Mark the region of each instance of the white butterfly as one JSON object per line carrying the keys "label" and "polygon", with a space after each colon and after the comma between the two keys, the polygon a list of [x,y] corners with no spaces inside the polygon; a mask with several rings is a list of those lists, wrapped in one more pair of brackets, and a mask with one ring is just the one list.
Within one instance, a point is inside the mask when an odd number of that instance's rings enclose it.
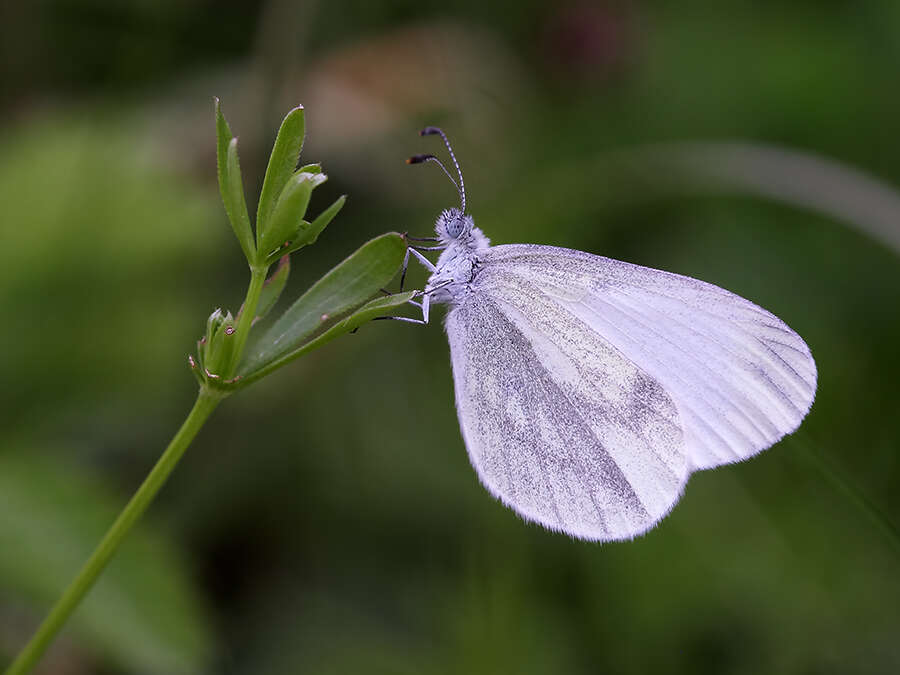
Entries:
{"label": "white butterfly", "polygon": [[[428,323],[430,303],[448,303],[445,327],[449,339],[459,421],[470,459],[485,488],[524,518],[583,539],[603,541],[631,538],[653,527],[676,503],[691,472],[740,461],[760,452],[796,429],[809,410],[816,390],[817,368],[806,343],[781,320],[753,303],[716,286],[695,279],[564,248],[524,244],[493,246],[465,211],[465,192],[459,165],[442,130],[428,126],[421,135],[441,135],[459,174],[458,184],[434,155],[416,155],[409,163],[436,162],[458,187],[462,208],[445,210],[436,221],[437,246],[409,249],[432,273],[422,295],[423,322]],[[418,250],[443,250],[435,266]]]}

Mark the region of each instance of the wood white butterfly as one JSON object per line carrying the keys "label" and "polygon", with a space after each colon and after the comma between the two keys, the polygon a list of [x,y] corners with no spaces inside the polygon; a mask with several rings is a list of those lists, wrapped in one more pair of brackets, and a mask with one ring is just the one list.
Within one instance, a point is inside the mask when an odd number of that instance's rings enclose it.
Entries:
{"label": "wood white butterfly", "polygon": [[[421,134],[442,136],[458,173],[458,184],[434,155],[416,155],[409,163],[437,162],[458,187],[462,208],[445,210],[436,221],[435,246],[408,249],[431,273],[422,297],[423,320],[406,319],[427,324],[431,303],[449,304],[445,325],[449,341],[459,422],[471,462],[486,489],[526,519],[583,539],[603,541],[631,538],[653,527],[676,504],[691,472],[740,461],[760,452],[797,428],[810,409],[816,390],[817,368],[805,341],[772,313],[724,289],[695,279],[564,248],[523,244],[493,246],[465,211],[465,190],[458,164],[444,132],[429,126]],[[443,250],[435,265],[420,250]]]}

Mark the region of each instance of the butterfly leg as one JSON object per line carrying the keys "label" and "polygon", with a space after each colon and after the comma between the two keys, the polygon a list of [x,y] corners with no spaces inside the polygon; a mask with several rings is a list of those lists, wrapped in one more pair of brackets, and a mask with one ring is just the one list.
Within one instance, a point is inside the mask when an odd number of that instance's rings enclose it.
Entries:
{"label": "butterfly leg", "polygon": [[394,320],[406,322],[421,325],[427,325],[427,322],[423,320],[408,317],[396,316],[385,316],[383,317],[377,317],[372,320]]}
{"label": "butterfly leg", "polygon": [[429,322],[430,306],[433,293],[446,287],[453,283],[453,279],[447,279],[431,287],[427,287],[423,293],[421,307],[423,315],[423,321],[426,325]]}
{"label": "butterfly leg", "polygon": [[[394,316],[377,317],[373,320],[395,320],[422,325],[428,325],[430,317],[430,308],[432,293],[445,287],[454,282],[451,280],[447,280],[435,286],[427,289],[422,294],[422,302],[420,303],[411,299],[407,302],[417,307],[422,311],[422,319],[416,319],[408,317]],[[382,292],[385,292],[382,288]]]}
{"label": "butterfly leg", "polygon": [[426,292],[423,296],[422,301],[422,312],[423,318],[422,320],[424,324],[428,324],[429,320],[430,306],[431,297],[430,293]]}
{"label": "butterfly leg", "polygon": [[[444,287],[453,282],[448,280],[422,292],[422,303],[417,302],[411,299],[407,302],[422,310],[422,319],[416,319],[408,317],[393,316],[378,317],[374,320],[394,320],[423,325],[428,325],[430,315],[431,293]],[[406,251],[401,270],[400,291],[402,292],[411,253],[429,272],[435,273],[437,267],[415,247],[409,246]],[[433,249],[427,247],[423,250],[436,250],[443,249],[443,247],[436,247]],[[388,293],[383,288],[382,292]]]}
{"label": "butterfly leg", "polygon": [[419,262],[428,270],[431,272],[437,271],[434,264],[420,252],[413,247],[407,247],[402,266],[400,285],[400,291],[402,292],[406,274],[407,272],[410,254],[414,255]]}
{"label": "butterfly leg", "polygon": [[410,300],[408,302],[419,308],[422,312],[423,319],[400,316],[389,316],[377,317],[373,320],[396,320],[421,325],[426,325],[429,323],[430,305],[430,295],[425,292],[421,303]]}

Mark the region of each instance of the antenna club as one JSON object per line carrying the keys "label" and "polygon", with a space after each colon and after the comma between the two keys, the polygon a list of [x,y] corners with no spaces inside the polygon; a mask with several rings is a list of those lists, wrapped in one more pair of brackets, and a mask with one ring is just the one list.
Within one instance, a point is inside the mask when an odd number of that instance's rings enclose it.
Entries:
{"label": "antenna club", "polygon": [[431,154],[418,154],[410,157],[406,159],[406,164],[417,164],[425,162],[437,158]]}

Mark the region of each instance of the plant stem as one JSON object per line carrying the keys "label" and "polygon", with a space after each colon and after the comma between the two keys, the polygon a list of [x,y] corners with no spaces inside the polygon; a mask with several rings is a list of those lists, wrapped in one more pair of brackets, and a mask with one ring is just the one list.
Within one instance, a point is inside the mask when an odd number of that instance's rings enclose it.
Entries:
{"label": "plant stem", "polygon": [[[208,385],[202,387],[193,408],[167,448],[80,571],[15,660],[3,675],[24,675],[34,667],[72,613],[93,585],[115,553],[121,542],[152,501],[175,467],[209,416],[228,392],[212,390]],[[233,349],[231,362],[226,365],[226,378],[233,377],[242,356],[257,308],[268,269],[267,265],[251,267],[251,279],[235,331],[237,340]]]}
{"label": "plant stem", "polygon": [[68,618],[84,597],[115,553],[120,543],[144,512],[175,467],[191,442],[221,400],[223,396],[203,388],[186,419],[160,458],[75,578],[68,587],[13,663],[5,670],[5,675],[23,675],[33,668]]}
{"label": "plant stem", "polygon": [[232,361],[226,366],[225,379],[230,379],[234,376],[242,356],[251,327],[256,314],[261,292],[266,279],[268,266],[259,267],[251,266],[251,278],[247,293],[239,315],[235,333],[237,341],[234,347]]}

